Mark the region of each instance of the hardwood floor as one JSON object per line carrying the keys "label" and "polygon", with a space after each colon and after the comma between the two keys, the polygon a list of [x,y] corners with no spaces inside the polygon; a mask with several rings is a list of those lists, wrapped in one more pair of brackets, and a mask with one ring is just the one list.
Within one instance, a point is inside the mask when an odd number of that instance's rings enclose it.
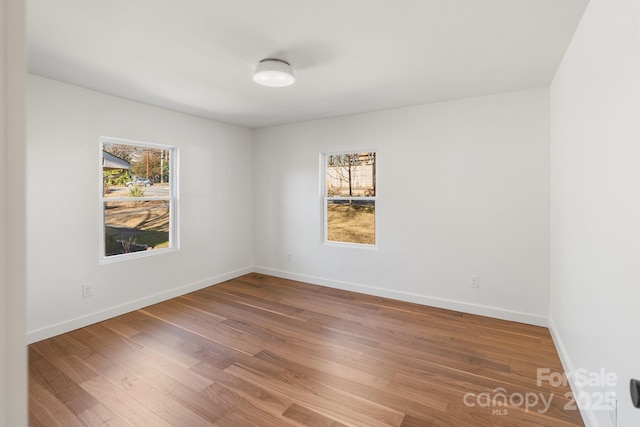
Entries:
{"label": "hardwood floor", "polygon": [[578,411],[564,408],[573,405],[566,387],[552,387],[547,381],[537,384],[537,368],[546,368],[553,372],[563,372],[548,329],[310,285],[256,274],[249,275],[31,345],[29,349],[29,409],[31,426],[218,426],[222,427],[261,426],[375,427],[380,426],[583,426]]}

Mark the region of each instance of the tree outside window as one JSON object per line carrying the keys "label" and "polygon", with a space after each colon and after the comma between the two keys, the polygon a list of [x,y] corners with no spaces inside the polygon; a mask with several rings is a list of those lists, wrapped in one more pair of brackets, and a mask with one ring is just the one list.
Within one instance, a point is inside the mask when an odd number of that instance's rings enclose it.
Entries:
{"label": "tree outside window", "polygon": [[324,155],[325,187],[325,240],[331,242],[371,245],[376,245],[375,226],[376,188],[376,151],[362,152],[332,153]]}

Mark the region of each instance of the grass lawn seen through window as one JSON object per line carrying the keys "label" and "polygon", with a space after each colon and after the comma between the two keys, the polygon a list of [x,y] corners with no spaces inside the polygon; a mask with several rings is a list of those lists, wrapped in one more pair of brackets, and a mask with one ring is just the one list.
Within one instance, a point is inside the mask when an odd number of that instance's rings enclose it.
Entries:
{"label": "grass lawn seen through window", "polygon": [[327,241],[375,245],[375,206],[372,202],[362,201],[343,202],[331,201],[327,203]]}

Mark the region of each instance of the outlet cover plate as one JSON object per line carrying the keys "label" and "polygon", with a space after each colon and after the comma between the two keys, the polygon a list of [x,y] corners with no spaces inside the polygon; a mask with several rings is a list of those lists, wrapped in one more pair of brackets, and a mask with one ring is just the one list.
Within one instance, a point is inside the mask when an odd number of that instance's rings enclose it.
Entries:
{"label": "outlet cover plate", "polygon": [[89,284],[83,284],[82,287],[82,298],[88,298],[92,296],[93,294],[92,286]]}
{"label": "outlet cover plate", "polygon": [[477,275],[471,275],[470,278],[470,287],[473,288],[479,288],[479,276]]}

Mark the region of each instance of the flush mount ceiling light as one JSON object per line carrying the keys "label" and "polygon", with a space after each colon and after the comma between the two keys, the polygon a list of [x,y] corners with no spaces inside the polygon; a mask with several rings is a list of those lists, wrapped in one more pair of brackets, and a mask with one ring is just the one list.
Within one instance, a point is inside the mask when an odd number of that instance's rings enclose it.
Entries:
{"label": "flush mount ceiling light", "polygon": [[257,83],[265,86],[274,87],[283,87],[291,85],[295,82],[295,77],[292,68],[289,63],[283,60],[271,58],[268,58],[261,60],[257,66],[252,79]]}

